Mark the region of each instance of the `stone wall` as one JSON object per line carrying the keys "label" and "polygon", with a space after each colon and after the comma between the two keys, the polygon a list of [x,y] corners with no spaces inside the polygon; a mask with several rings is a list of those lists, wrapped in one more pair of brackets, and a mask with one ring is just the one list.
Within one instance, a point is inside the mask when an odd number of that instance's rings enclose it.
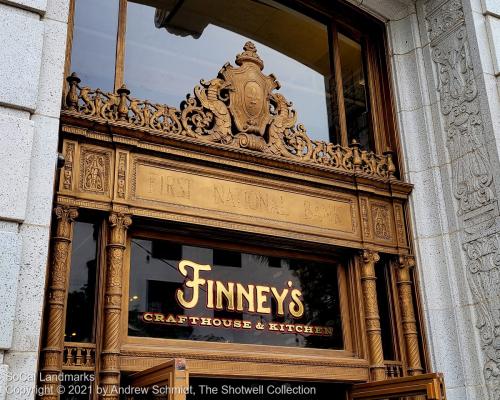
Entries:
{"label": "stone wall", "polygon": [[406,168],[406,179],[415,185],[411,200],[411,211],[427,334],[433,370],[444,372],[449,399],[500,400],[500,255],[498,202],[500,185],[499,151],[500,147],[499,61],[499,2],[494,0],[419,0],[415,2],[400,0],[352,1],[387,22],[398,120]]}
{"label": "stone wall", "polygon": [[34,379],[37,368],[42,311],[48,250],[53,191],[56,163],[60,106],[62,88],[69,0],[12,0],[0,2],[0,239],[0,399],[30,399],[34,397]]}
{"label": "stone wall", "polygon": [[[498,200],[500,196],[500,0],[350,0],[354,4],[387,22],[396,111],[405,161],[406,179],[416,185],[411,200],[411,212],[427,333],[433,369],[445,373],[449,399],[498,400],[500,383],[500,310],[499,302],[500,252]],[[27,381],[37,368],[55,167],[69,0],[0,0],[0,178],[0,400],[33,398],[34,382]]]}

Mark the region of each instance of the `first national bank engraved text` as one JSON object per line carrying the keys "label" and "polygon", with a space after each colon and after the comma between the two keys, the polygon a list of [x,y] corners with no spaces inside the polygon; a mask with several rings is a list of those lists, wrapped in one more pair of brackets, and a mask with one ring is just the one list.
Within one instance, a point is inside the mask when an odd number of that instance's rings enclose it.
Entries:
{"label": "first national bank engraved text", "polygon": [[293,223],[352,233],[353,229],[352,200],[348,198],[331,199],[312,196],[244,183],[238,182],[187,172],[182,172],[155,165],[144,164],[137,161],[135,168],[134,195],[136,199],[154,201],[158,203],[171,204],[187,207],[196,208],[273,220],[286,223]]}

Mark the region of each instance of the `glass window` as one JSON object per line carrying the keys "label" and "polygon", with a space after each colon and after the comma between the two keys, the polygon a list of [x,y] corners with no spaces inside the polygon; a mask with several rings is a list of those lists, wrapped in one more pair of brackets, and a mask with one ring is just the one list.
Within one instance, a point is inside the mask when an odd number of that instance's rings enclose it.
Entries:
{"label": "glass window", "polygon": [[[240,0],[236,3],[232,0],[212,0],[209,8],[203,0],[187,0],[181,3],[166,2],[161,14],[153,7],[132,2],[128,3],[127,18],[124,80],[134,97],[177,106],[193,88],[201,78],[208,79],[215,77],[222,66],[228,61],[234,64],[234,57],[241,52],[244,44],[249,40],[254,42],[265,66],[263,72],[267,74],[274,73],[281,84],[280,92],[290,101],[298,112],[299,122],[304,124],[311,138],[330,141],[330,78],[331,74],[328,30],[326,25],[272,1],[260,1]],[[181,6],[173,8],[174,3]]]}
{"label": "glass window", "polygon": [[375,143],[385,143],[372,136],[386,127],[392,136],[392,120],[389,115],[381,115],[379,120],[372,120],[368,77],[382,81],[382,95],[371,98],[377,105],[389,96],[385,77],[377,73],[386,69],[382,60],[374,61],[377,65],[367,71],[366,56],[383,53],[383,28],[358,14],[339,16],[346,11],[340,11],[337,17],[349,23],[353,30],[353,37],[336,32],[340,24],[325,12],[299,12],[274,0],[211,0],[209,8],[204,0],[165,1],[145,0],[130,0],[119,8],[119,0],[75,0],[75,9],[71,67],[80,77],[83,85],[113,92],[115,80],[120,85],[122,80],[131,91],[132,97],[178,108],[200,79],[208,80],[216,77],[221,67],[227,62],[234,63],[234,59],[248,40],[254,42],[263,61],[265,74],[275,74],[281,85],[279,92],[289,100],[297,112],[297,123],[302,123],[312,139],[348,145],[355,139],[366,150],[375,150]]}
{"label": "glass window", "polygon": [[118,0],[76,0],[75,5],[73,39],[71,61],[71,70],[77,73],[84,85],[95,89],[99,88],[105,91],[113,91],[114,87],[116,45],[118,18]]}
{"label": "glass window", "polygon": [[376,278],[377,298],[379,310],[382,341],[384,358],[386,360],[396,360],[397,358],[395,352],[395,333],[394,333],[392,317],[393,314],[391,305],[392,303],[390,286],[391,282],[389,257],[383,255],[380,262],[376,265]]}
{"label": "glass window", "polygon": [[343,89],[346,119],[348,144],[352,143],[353,139],[360,143],[362,148],[367,149],[373,149],[371,141],[370,122],[370,118],[367,95],[365,73],[364,71],[362,47],[359,43],[339,33],[338,37]]}
{"label": "glass window", "polygon": [[[128,332],[130,336],[169,338],[191,340],[334,349],[342,349],[342,337],[336,265],[314,261],[275,257],[187,245],[182,245],[181,255],[177,249],[178,245],[165,241],[133,238],[131,248]],[[164,247],[165,251],[159,252],[153,250],[158,247]]]}
{"label": "glass window", "polygon": [[65,341],[70,342],[93,342],[94,311],[96,282],[97,254],[97,245],[99,225],[85,222],[76,222],[74,225],[71,260],[66,321]]}

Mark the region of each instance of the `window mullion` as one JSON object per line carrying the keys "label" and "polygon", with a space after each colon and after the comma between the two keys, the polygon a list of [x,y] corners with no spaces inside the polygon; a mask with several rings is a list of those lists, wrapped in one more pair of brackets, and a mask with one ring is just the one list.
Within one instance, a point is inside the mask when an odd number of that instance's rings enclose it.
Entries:
{"label": "window mullion", "polygon": [[338,32],[334,24],[332,27],[333,52],[334,70],[335,76],[336,90],[338,113],[339,122],[340,130],[341,146],[348,146],[347,128],[344,99],[342,77],[341,65],[340,58],[340,52],[338,42]]}
{"label": "window mullion", "polygon": [[116,50],[115,69],[115,74],[114,91],[118,90],[124,83],[124,69],[125,47],[126,24],[127,12],[127,0],[120,0],[119,5],[119,14],[117,32]]}

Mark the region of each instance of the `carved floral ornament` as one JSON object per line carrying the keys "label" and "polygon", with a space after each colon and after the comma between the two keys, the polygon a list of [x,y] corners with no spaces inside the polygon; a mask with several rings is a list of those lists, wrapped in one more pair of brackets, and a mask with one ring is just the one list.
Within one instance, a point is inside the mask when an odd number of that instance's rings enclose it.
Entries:
{"label": "carved floral ornament", "polygon": [[477,306],[477,326],[485,360],[483,374],[489,393],[488,399],[500,400],[500,298],[499,294],[500,270],[500,226],[498,222],[498,209],[493,167],[487,151],[486,136],[480,104],[479,94],[464,14],[464,9],[461,0],[450,0],[444,1],[430,0],[425,3],[426,18],[431,45],[432,57],[437,73],[436,89],[439,93],[441,113],[447,138],[446,144],[451,162],[453,192],[456,200],[457,216],[463,227],[460,240],[467,260],[467,278],[472,295]]}
{"label": "carved floral ornament", "polygon": [[74,73],[67,78],[69,88],[62,114],[80,117],[109,124],[148,131],[156,136],[179,136],[191,138],[204,142],[215,143],[234,148],[242,148],[287,159],[319,165],[346,172],[357,173],[385,179],[393,179],[395,170],[390,150],[381,155],[362,150],[356,141],[347,147],[321,141],[314,141],[309,138],[303,125],[297,123],[297,114],[282,94],[275,92],[281,87],[274,75],[262,74],[264,64],[252,42],[244,44],[244,51],[236,56],[237,68],[226,62],[216,78],[208,81],[202,80],[181,104],[180,109],[133,98],[125,85],[113,93],[105,93],[98,89],[79,86],[80,80]]}

